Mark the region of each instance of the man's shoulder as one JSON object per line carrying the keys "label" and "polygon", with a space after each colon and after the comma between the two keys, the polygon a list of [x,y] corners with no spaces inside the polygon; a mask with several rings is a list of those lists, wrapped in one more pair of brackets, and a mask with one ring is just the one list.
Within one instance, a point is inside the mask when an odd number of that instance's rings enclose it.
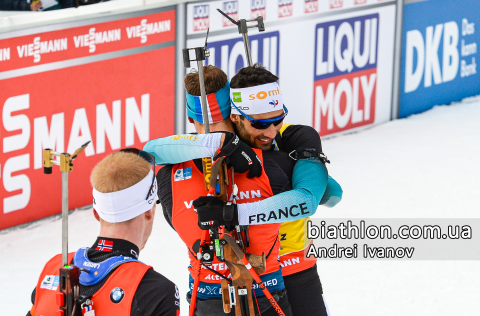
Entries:
{"label": "man's shoulder", "polygon": [[305,125],[284,124],[281,129],[276,139],[277,145],[279,150],[285,151],[289,152],[293,150],[297,150],[303,148],[312,148],[318,151],[322,151],[321,141],[320,137],[318,133],[313,127]]}
{"label": "man's shoulder", "polygon": [[172,285],[174,286],[175,284],[163,275],[152,268],[153,269],[149,269],[145,274],[142,280],[142,282],[154,282],[159,284],[168,285]]}
{"label": "man's shoulder", "polygon": [[180,306],[180,295],[177,286],[167,278],[153,269],[149,269],[143,277],[139,285],[135,294],[134,301],[132,304],[132,310],[138,310],[143,315],[178,315],[177,312]]}
{"label": "man's shoulder", "polygon": [[312,127],[307,125],[295,124],[290,124],[286,123],[282,125],[282,127],[279,132],[282,136],[285,133],[304,132],[315,132],[316,134],[316,130]]}

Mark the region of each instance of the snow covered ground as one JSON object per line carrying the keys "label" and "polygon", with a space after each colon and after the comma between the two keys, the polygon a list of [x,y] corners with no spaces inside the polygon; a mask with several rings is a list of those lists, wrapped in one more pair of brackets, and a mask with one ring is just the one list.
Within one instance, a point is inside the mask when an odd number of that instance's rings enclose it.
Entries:
{"label": "snow covered ground", "polygon": [[[331,138],[324,141],[324,151],[332,162],[328,171],[343,186],[344,196],[342,201],[335,209],[320,208],[314,217],[345,218],[478,218],[480,179],[480,97],[474,97],[452,106],[436,107],[425,113],[371,128],[358,133]],[[331,314],[336,316],[371,315],[480,315],[478,300],[480,285],[480,261],[382,261],[330,260],[318,262],[319,271]],[[61,219],[49,218],[23,228],[0,231],[0,315],[25,315],[31,306],[30,295],[45,262],[61,250]],[[187,315],[188,306],[184,298],[187,287],[187,253],[180,240],[158,212],[152,235],[139,259],[151,265],[178,285],[182,294],[182,315]],[[100,228],[91,213],[91,209],[75,211],[70,217],[70,251],[93,243]]]}

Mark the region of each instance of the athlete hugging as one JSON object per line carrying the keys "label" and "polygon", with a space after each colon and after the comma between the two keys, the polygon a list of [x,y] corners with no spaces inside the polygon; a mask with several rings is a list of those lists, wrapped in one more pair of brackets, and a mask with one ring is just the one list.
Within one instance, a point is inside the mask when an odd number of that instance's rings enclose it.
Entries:
{"label": "athlete hugging", "polygon": [[[282,123],[289,112],[283,100],[277,77],[259,64],[241,69],[228,83],[226,74],[219,68],[212,66],[204,66],[205,89],[207,95],[208,117],[203,117],[200,98],[199,76],[197,72],[186,74],[185,81],[188,118],[197,131],[197,135],[180,135],[152,140],[145,145],[144,150],[155,156],[157,164],[166,165],[156,174],[159,185],[158,195],[166,219],[186,245],[190,260],[190,291],[186,296],[190,303],[195,280],[199,278],[195,310],[195,315],[235,315],[235,311],[224,313],[222,298],[222,280],[231,280],[232,274],[226,265],[215,256],[209,265],[202,264],[199,272],[195,270],[202,232],[222,226],[229,227],[248,225],[249,244],[245,248],[247,255],[265,255],[266,264],[260,277],[263,284],[253,283],[255,314],[266,316],[278,314],[260,288],[265,286],[286,315],[329,315],[323,296],[323,292],[315,261],[305,260],[304,250],[311,242],[304,233],[305,221],[314,214],[319,204],[333,208],[342,198],[342,190],[339,184],[329,176],[325,164],[328,160],[323,154],[319,135],[313,128],[301,125],[290,125]],[[228,167],[235,170],[234,181],[238,188],[235,193],[228,187],[227,202],[206,194],[202,163],[202,157],[225,158]],[[211,133],[205,134],[204,122],[208,119]]]}

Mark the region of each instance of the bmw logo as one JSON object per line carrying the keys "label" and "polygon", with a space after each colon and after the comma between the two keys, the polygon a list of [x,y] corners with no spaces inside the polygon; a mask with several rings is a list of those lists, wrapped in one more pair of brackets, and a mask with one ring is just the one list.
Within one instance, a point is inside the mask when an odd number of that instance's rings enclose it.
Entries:
{"label": "bmw logo", "polygon": [[118,287],[116,288],[115,288],[111,291],[110,296],[111,301],[116,304],[120,303],[124,297],[124,290]]}

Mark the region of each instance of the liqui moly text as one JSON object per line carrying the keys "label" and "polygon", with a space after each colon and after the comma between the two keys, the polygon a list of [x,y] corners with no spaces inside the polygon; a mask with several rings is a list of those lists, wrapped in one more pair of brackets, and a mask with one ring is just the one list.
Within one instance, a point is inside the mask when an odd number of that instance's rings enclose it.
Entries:
{"label": "liqui moly text", "polygon": [[373,123],[375,116],[377,68],[378,33],[379,14],[364,16],[318,24],[316,30],[314,89],[313,125],[321,135],[325,135]]}

